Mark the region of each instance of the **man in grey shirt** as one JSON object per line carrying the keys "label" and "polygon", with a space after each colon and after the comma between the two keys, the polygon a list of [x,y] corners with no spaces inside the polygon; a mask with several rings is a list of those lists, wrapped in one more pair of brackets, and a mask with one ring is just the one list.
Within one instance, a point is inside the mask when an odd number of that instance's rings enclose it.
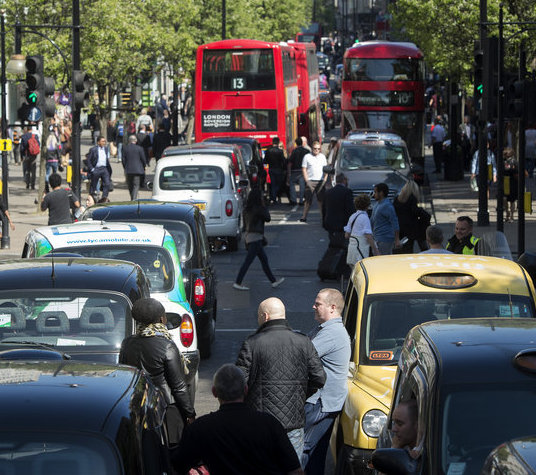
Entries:
{"label": "man in grey shirt", "polygon": [[336,289],[327,288],[321,290],[316,297],[313,307],[315,311],[315,320],[320,324],[309,333],[326,373],[326,384],[306,400],[305,411],[306,416],[304,450],[302,458],[302,466],[308,475],[323,474],[330,435],[335,419],[342,409],[348,392],[347,378],[351,353],[350,338],[343,324],[341,315],[344,305],[344,296]]}
{"label": "man in grey shirt", "polygon": [[426,239],[430,248],[420,253],[424,253],[447,254],[452,254],[452,252],[443,248],[443,233],[440,227],[433,225],[427,227],[426,232]]}
{"label": "man in grey shirt", "polygon": [[78,199],[71,190],[66,190],[61,188],[61,183],[62,179],[60,175],[56,173],[52,173],[49,178],[49,184],[52,189],[52,191],[44,195],[41,205],[41,210],[44,211],[48,210],[49,214],[48,225],[67,224],[72,223],[73,219],[72,218],[71,209],[76,209],[80,207],[80,204]]}

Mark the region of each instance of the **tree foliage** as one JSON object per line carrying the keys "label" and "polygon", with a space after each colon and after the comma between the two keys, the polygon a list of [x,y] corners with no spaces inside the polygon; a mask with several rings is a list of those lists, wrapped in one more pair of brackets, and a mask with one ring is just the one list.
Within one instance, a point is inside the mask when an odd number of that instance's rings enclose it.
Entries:
{"label": "tree foliage", "polygon": [[[469,77],[473,63],[474,42],[479,39],[480,7],[478,1],[458,0],[396,0],[391,11],[395,28],[400,31],[403,36],[417,44],[423,52],[429,65],[437,72],[445,76],[452,75],[463,79]],[[519,51],[520,40],[525,38],[529,58],[534,56],[536,41],[534,31],[521,32],[524,26],[507,24],[513,22],[536,21],[536,4],[531,0],[504,0],[504,37],[506,38],[505,61],[506,66],[514,67]],[[498,36],[499,0],[487,0],[487,8],[490,36]]]}

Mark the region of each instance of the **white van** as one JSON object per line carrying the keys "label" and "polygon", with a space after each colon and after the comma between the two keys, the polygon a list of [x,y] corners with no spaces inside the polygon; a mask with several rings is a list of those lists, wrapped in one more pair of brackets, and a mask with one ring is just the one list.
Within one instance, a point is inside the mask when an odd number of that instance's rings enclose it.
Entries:
{"label": "white van", "polygon": [[[198,207],[205,216],[207,236],[212,243],[218,240],[226,240],[228,249],[232,251],[237,250],[241,235],[241,219],[243,203],[235,182],[232,162],[228,157],[206,153],[197,153],[193,155],[184,155],[164,157],[159,160],[156,167],[152,198],[161,201],[173,201],[191,204]],[[237,186],[245,186],[239,182]]]}

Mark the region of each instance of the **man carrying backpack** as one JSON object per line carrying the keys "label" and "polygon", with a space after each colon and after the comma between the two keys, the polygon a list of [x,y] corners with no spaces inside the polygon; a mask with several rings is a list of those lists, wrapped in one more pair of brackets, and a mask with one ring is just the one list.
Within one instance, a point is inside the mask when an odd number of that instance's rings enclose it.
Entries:
{"label": "man carrying backpack", "polygon": [[32,131],[31,127],[25,127],[24,131],[25,133],[21,136],[20,150],[23,166],[23,172],[26,185],[26,189],[30,189],[35,190],[36,170],[36,159],[40,152],[40,144],[38,135]]}

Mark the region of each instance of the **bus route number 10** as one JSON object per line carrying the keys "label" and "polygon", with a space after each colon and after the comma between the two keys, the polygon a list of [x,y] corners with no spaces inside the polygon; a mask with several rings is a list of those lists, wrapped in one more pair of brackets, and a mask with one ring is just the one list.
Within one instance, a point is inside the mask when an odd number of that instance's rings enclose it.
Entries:
{"label": "bus route number 10", "polygon": [[234,77],[236,78],[232,78],[232,89],[236,90],[240,90],[245,89],[245,78],[241,77]]}

